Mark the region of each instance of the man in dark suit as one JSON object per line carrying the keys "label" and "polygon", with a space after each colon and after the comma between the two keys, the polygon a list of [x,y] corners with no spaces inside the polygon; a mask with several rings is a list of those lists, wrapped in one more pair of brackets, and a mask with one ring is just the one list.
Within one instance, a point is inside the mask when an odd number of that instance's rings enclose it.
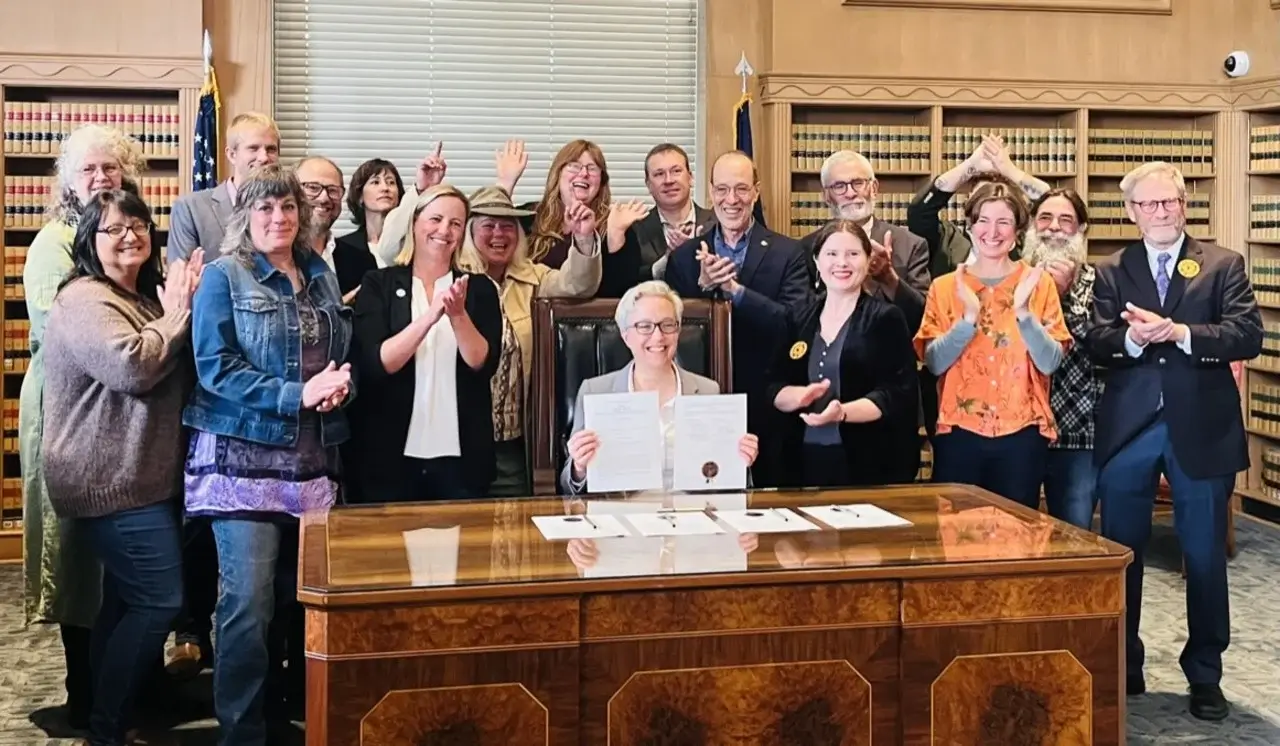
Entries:
{"label": "man in dark suit", "polygon": [[1156,161],[1135,168],[1121,182],[1127,215],[1138,226],[1143,238],[1097,265],[1093,317],[1085,338],[1092,357],[1109,369],[1096,417],[1095,461],[1100,469],[1098,485],[1103,535],[1133,549],[1135,559],[1126,572],[1127,692],[1132,695],[1144,693],[1143,646],[1138,635],[1143,581],[1143,550],[1149,536],[1155,488],[1162,471],[1171,487],[1176,526],[1186,567],[1188,639],[1179,660],[1190,685],[1190,713],[1199,719],[1222,720],[1230,710],[1221,690],[1222,655],[1230,641],[1225,539],[1234,475],[1250,465],[1239,395],[1229,363],[1260,355],[1262,335],[1260,315],[1241,255],[1185,234],[1185,186],[1182,175],[1170,165]]}
{"label": "man in dark suit", "polygon": [[[820,176],[825,201],[831,209],[833,219],[846,219],[859,223],[873,242],[866,291],[900,307],[906,318],[913,335],[922,321],[925,300],[931,280],[929,269],[930,254],[927,241],[904,228],[886,222],[875,215],[878,186],[870,161],[860,154],[849,150],[840,150],[828,157],[821,167]],[[814,253],[814,241],[820,229],[802,238],[815,288],[820,285]]]}
{"label": "man in dark suit", "polygon": [[645,158],[645,183],[657,207],[627,229],[626,235],[627,251],[632,251],[638,257],[639,265],[637,283],[654,279],[663,279],[670,252],[695,236],[709,233],[715,224],[715,212],[695,204],[692,195],[693,178],[686,151],[676,144],[664,143],[653,147]]}
{"label": "man in dark suit", "polygon": [[732,349],[733,391],[748,395],[748,428],[761,436],[760,453],[752,473],[756,486],[774,486],[780,477],[780,452],[771,435],[779,428],[769,426],[780,416],[767,393],[768,372],[790,336],[794,315],[814,297],[804,250],[796,240],[773,232],[754,222],[753,207],[760,194],[755,164],[744,154],[735,150],[718,157],[711,170],[711,190],[717,225],[708,233],[698,236],[677,248],[669,257],[664,280],[680,295],[687,298],[727,298],[732,304]]}

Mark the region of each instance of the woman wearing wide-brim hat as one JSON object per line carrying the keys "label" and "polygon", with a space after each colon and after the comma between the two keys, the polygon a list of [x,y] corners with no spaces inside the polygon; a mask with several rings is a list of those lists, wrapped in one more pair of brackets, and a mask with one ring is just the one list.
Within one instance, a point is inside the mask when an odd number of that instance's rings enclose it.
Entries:
{"label": "woman wearing wide-brim hat", "polygon": [[515,207],[509,195],[501,186],[483,187],[471,197],[471,217],[466,227],[458,262],[459,269],[486,275],[498,285],[505,323],[498,370],[491,380],[496,454],[496,478],[490,490],[491,496],[524,496],[531,492],[524,425],[533,357],[532,305],[535,297],[556,298],[591,298],[596,292],[601,281],[602,261],[598,244],[589,254],[572,247],[560,269],[554,269],[529,259],[528,240],[519,219],[533,215],[532,211]]}

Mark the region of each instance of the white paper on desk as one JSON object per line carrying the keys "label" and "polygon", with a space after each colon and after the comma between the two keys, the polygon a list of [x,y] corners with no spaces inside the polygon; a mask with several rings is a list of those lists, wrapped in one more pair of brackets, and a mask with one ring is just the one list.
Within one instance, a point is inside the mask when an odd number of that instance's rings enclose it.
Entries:
{"label": "white paper on desk", "polygon": [[803,507],[799,509],[810,516],[819,520],[835,529],[862,529],[907,526],[911,526],[911,522],[874,505],[866,504],[856,504],[854,505],[838,505]]}
{"label": "white paper on desk", "polygon": [[739,543],[739,537],[734,533],[712,536],[683,536],[675,539],[674,562],[674,572],[678,574],[729,572],[742,572],[747,570],[748,565],[747,554]]}
{"label": "white paper on desk", "polygon": [[704,512],[696,511],[671,511],[628,514],[627,521],[644,536],[695,536],[724,534],[724,530]]}
{"label": "white paper on desk", "polygon": [[[643,537],[630,536],[623,538],[607,538],[595,540],[597,559],[592,567],[584,569],[583,576],[587,578],[608,577],[632,577],[659,574],[663,539],[659,537]],[[661,497],[656,495],[650,498],[634,498],[607,500],[586,500],[586,513],[595,520],[602,516],[624,516],[632,514],[653,512],[663,507]]]}
{"label": "white paper on desk", "polygon": [[747,398],[745,394],[722,394],[724,395],[682,396],[675,399],[674,420],[675,443],[672,487],[677,490],[745,489],[747,482],[747,468],[739,452],[740,441],[747,432]]}
{"label": "white paper on desk", "polygon": [[459,545],[460,541],[460,525],[447,528],[425,528],[403,531],[402,535],[406,551],[411,579],[411,583],[414,587],[452,585],[456,583]]}
{"label": "white paper on desk", "polygon": [[534,516],[532,520],[547,540],[565,540],[579,538],[591,538],[624,537],[632,535],[616,517],[608,515],[590,516],[570,515],[572,516],[555,515],[551,516]]}
{"label": "white paper on desk", "polygon": [[744,510],[719,510],[716,514],[719,519],[724,521],[740,533],[783,533],[820,530],[817,526],[787,508],[752,508]]}
{"label": "white paper on desk", "polygon": [[584,396],[584,428],[595,432],[599,442],[597,450],[587,468],[587,484],[591,492],[607,492],[641,490],[661,490],[663,486],[662,474],[663,448],[657,391],[646,392],[595,394]]}

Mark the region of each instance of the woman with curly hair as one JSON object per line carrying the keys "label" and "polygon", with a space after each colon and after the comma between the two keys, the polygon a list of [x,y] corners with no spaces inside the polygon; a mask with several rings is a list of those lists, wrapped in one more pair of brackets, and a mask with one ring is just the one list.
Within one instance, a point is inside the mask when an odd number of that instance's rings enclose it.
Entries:
{"label": "woman with curly hair", "polygon": [[87,729],[92,701],[92,681],[89,669],[90,633],[99,609],[101,593],[101,568],[73,521],[59,519],[51,506],[43,474],[42,435],[44,369],[42,344],[46,321],[59,287],[73,270],[72,246],[84,207],[96,193],[133,185],[146,164],[139,144],[115,128],[87,124],[73,131],[63,143],[55,168],[55,186],[47,214],[49,219],[30,245],[23,272],[26,306],[31,325],[29,346],[31,355],[20,393],[19,441],[24,497],[24,579],[26,623],[59,623],[67,672],[66,724],[79,730]]}

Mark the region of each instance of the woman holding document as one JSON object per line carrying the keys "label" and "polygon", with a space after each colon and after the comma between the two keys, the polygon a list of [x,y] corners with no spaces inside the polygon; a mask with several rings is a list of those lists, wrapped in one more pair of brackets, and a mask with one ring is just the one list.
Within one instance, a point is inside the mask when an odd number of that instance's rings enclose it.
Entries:
{"label": "woman holding document", "polygon": [[[600,440],[595,431],[586,428],[585,398],[593,394],[657,392],[660,430],[653,435],[662,438],[663,457],[661,466],[663,489],[673,489],[675,457],[675,400],[680,395],[720,394],[717,382],[680,369],[674,362],[680,334],[683,305],[679,296],[660,280],[640,283],[626,292],[618,303],[615,318],[623,339],[633,355],[633,361],[623,369],[584,381],[578,393],[574,413],[572,433],[567,445],[569,459],[562,470],[561,487],[566,494],[580,494],[588,491],[587,476],[588,467],[599,451]],[[749,433],[743,435],[738,444],[738,453],[749,469],[758,454],[758,437]]]}
{"label": "woman holding document", "polygon": [[800,465],[791,476],[797,486],[840,487],[914,481],[918,465],[917,439],[919,396],[916,362],[910,331],[900,309],[861,290],[868,275],[871,241],[861,226],[852,220],[833,220],[815,236],[815,261],[826,293],[798,313],[797,333],[772,374],[775,406],[782,412],[796,413],[785,439],[789,463]]}

